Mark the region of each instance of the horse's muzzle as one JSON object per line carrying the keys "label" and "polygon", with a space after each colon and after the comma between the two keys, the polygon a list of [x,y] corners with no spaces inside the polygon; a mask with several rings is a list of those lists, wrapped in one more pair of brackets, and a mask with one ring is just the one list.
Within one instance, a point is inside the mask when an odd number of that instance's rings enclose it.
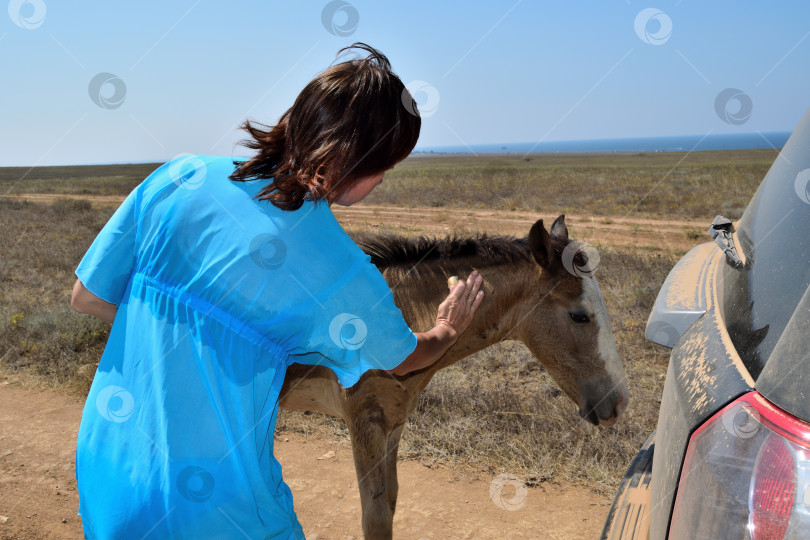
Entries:
{"label": "horse's muzzle", "polygon": [[605,383],[588,381],[580,384],[581,393],[584,403],[579,409],[580,416],[596,426],[611,427],[626,408],[628,403],[628,394],[626,388],[609,387],[606,391],[601,389]]}

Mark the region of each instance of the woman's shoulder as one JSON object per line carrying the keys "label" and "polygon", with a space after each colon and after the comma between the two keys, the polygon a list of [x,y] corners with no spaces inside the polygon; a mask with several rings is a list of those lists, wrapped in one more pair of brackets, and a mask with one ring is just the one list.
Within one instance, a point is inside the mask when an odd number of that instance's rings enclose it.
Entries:
{"label": "woman's shoulder", "polygon": [[195,191],[214,178],[221,179],[227,179],[236,167],[235,163],[244,158],[228,156],[216,156],[186,153],[177,155],[154,170],[139,186],[144,191],[150,191],[161,190],[167,187],[178,187],[190,191]]}

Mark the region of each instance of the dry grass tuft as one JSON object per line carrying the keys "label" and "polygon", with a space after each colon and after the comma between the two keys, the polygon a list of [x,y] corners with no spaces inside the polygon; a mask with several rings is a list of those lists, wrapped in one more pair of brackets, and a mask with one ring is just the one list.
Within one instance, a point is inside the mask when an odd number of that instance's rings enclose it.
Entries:
{"label": "dry grass tuft", "polygon": [[4,369],[34,373],[49,386],[67,386],[78,392],[87,392],[91,375],[83,365],[96,365],[108,335],[109,325],[98,320],[76,314],[69,305],[74,276],[73,271],[92,240],[112,213],[114,208],[95,210],[85,200],[60,200],[50,206],[4,199],[0,199],[0,227],[5,232],[0,237],[0,310],[0,362]]}
{"label": "dry grass tuft", "polygon": [[606,215],[624,215],[684,218],[713,216],[719,213],[734,219],[738,218],[776,156],[776,151],[769,149],[713,152],[632,154],[547,154],[534,156],[527,162],[519,155],[481,156],[415,156],[404,161],[386,175],[386,179],[366,200],[373,204],[406,204],[416,206],[439,206],[531,211],[554,209],[555,213]]}

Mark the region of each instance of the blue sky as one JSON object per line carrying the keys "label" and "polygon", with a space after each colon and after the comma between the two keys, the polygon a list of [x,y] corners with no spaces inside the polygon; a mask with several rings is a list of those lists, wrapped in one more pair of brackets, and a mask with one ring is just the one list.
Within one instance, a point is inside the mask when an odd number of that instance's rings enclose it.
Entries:
{"label": "blue sky", "polygon": [[181,153],[244,154],[236,126],[246,118],[273,124],[309,80],[332,62],[338,49],[355,41],[364,41],[386,53],[403,82],[422,88],[415,97],[427,111],[418,147],[432,146],[792,130],[810,104],[810,2],[680,1],[647,3],[635,0],[462,2],[341,0],[292,2],[187,0],[130,2],[13,0],[0,13],[0,166],[163,161]]}

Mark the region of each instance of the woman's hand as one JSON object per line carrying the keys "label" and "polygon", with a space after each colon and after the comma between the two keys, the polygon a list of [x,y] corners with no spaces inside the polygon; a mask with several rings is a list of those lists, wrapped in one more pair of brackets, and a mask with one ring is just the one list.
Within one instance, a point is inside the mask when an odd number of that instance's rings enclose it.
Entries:
{"label": "woman's hand", "polygon": [[396,375],[402,375],[425,368],[433,364],[442,357],[449,347],[453,345],[461,334],[469,327],[478,308],[482,302],[484,294],[481,290],[482,278],[475,270],[469,275],[467,279],[456,284],[447,297],[439,306],[437,316],[436,325],[430,331],[423,333],[417,333],[417,347],[399,366],[389,371]]}
{"label": "woman's hand", "polygon": [[464,332],[471,323],[474,315],[483,300],[484,292],[480,290],[483,280],[476,270],[468,276],[466,282],[463,280],[458,282],[444,301],[439,305],[436,325],[446,325],[455,332],[455,339]]}

